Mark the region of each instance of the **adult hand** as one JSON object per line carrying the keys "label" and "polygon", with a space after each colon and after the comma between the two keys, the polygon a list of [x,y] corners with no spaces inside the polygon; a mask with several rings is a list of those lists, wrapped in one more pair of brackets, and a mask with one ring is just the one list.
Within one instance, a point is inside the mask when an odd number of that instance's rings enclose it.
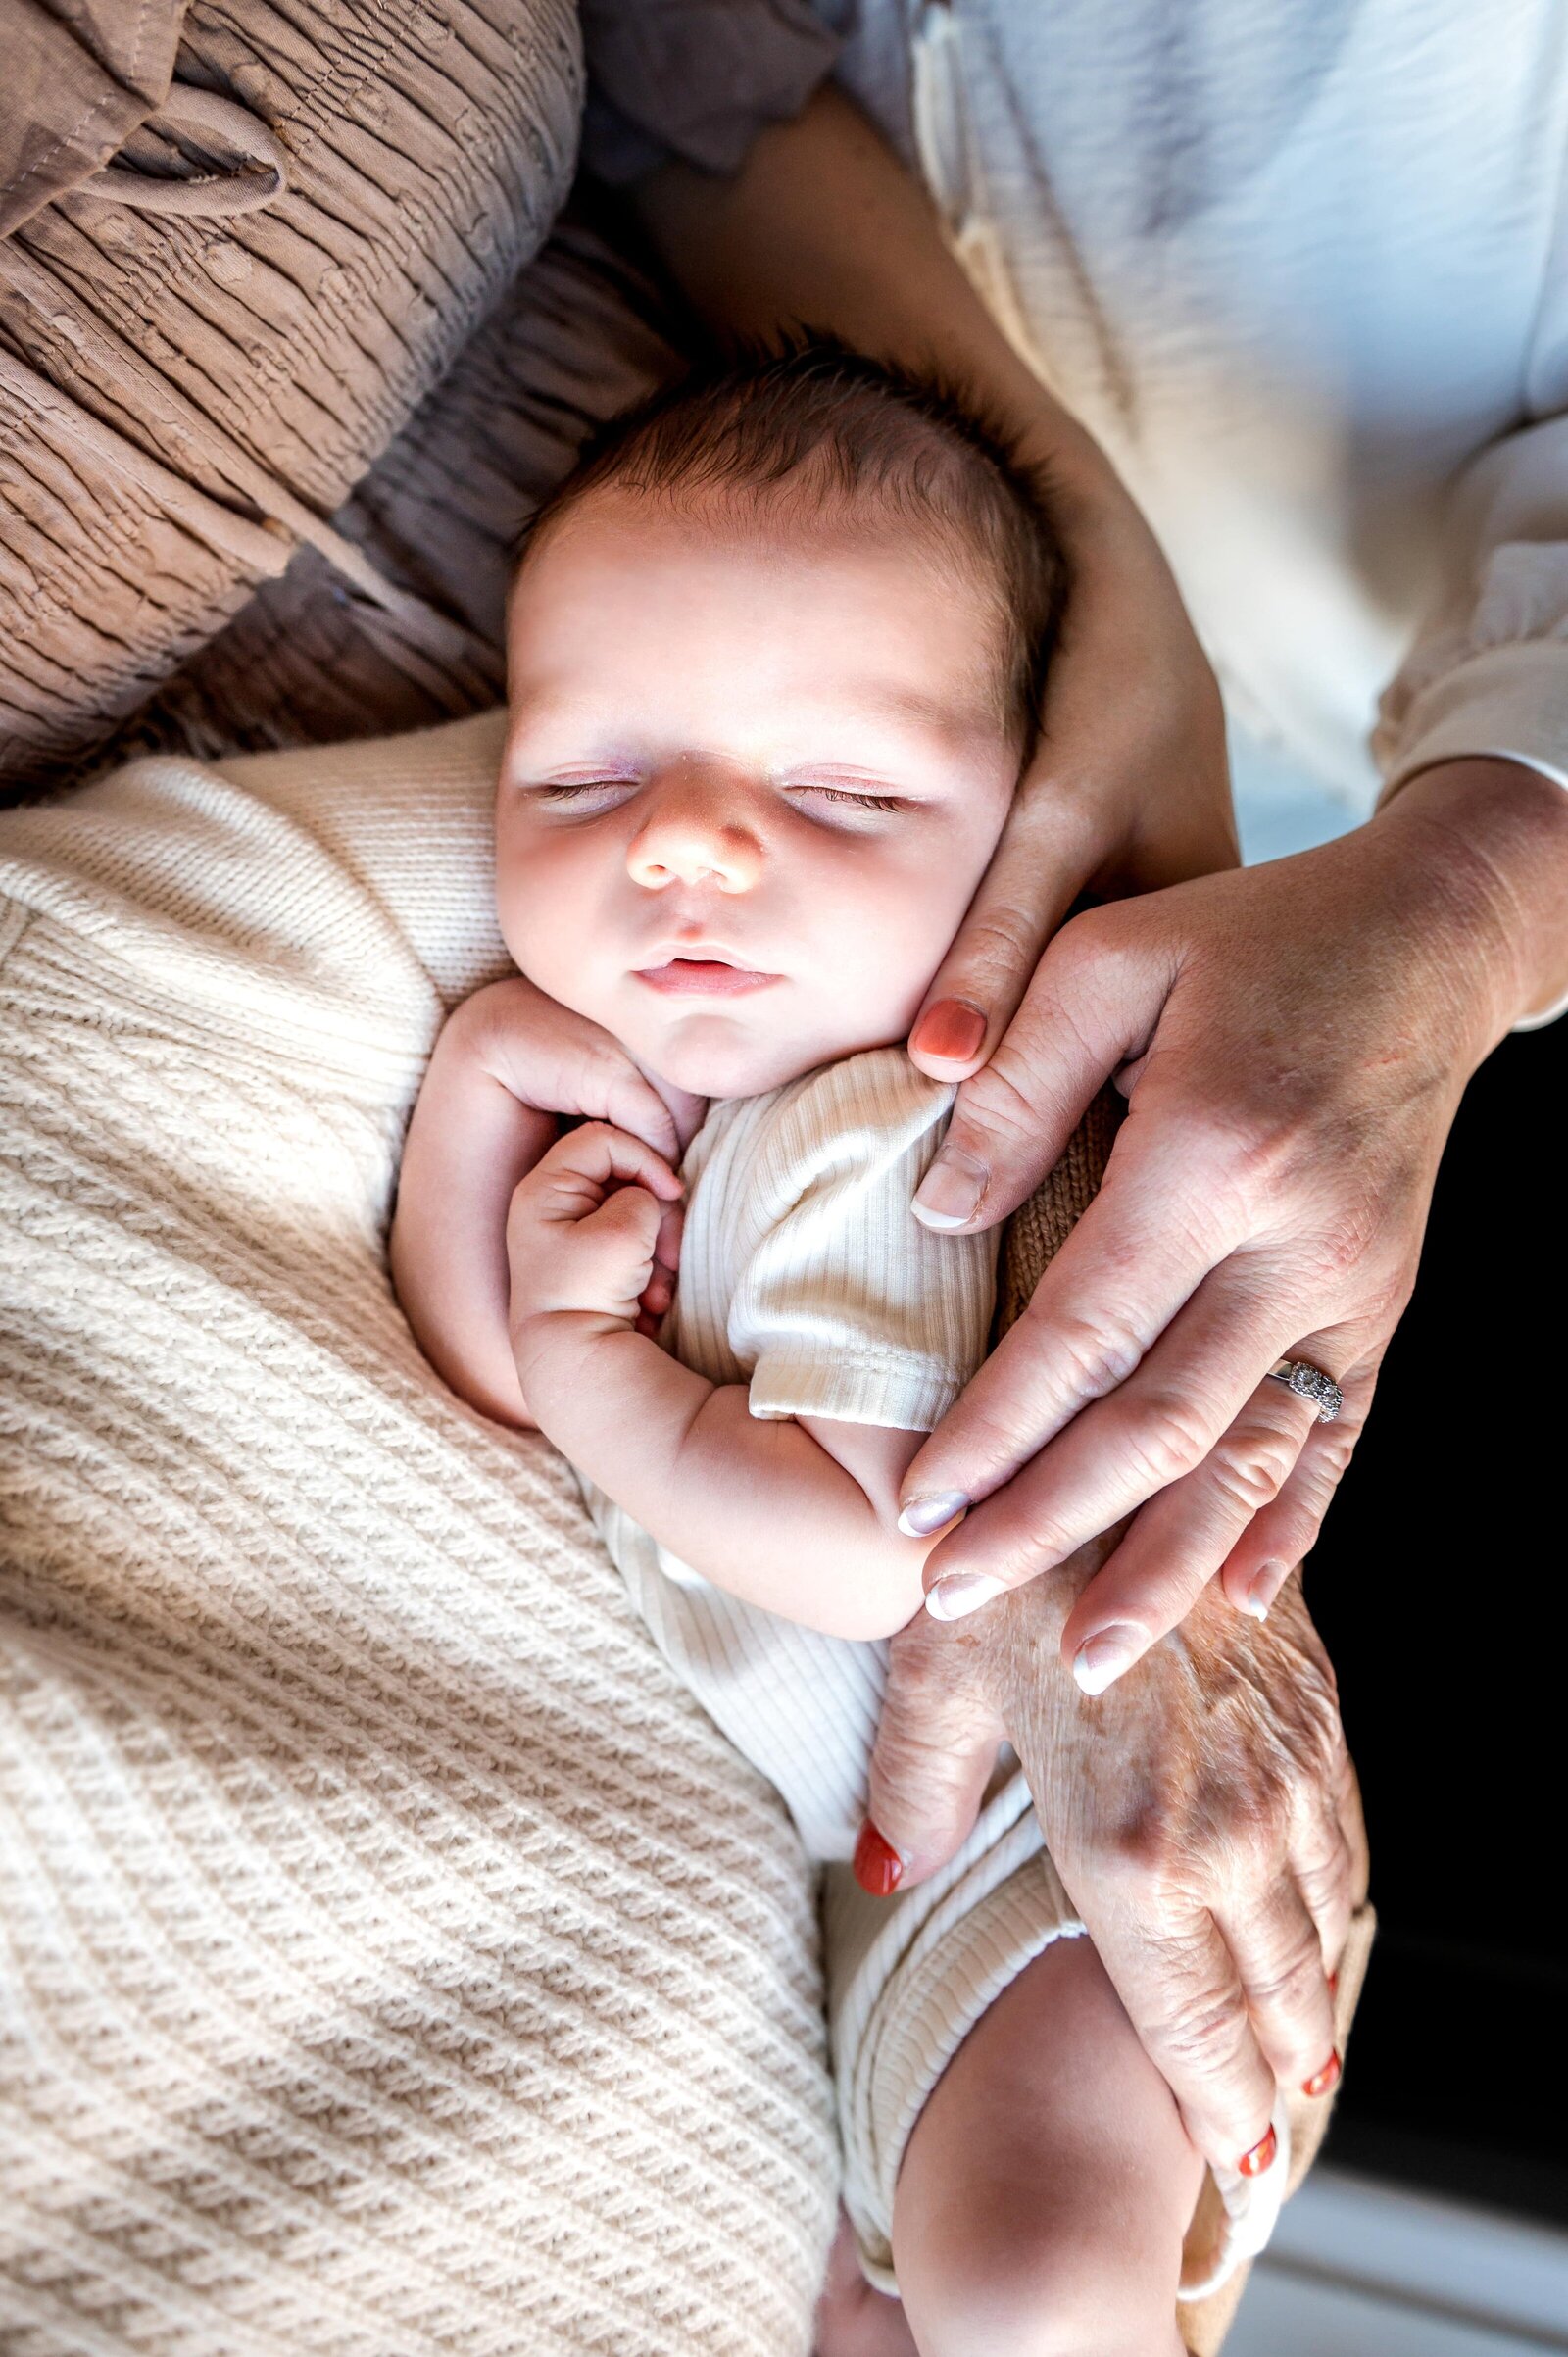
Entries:
{"label": "adult hand", "polygon": [[[1049,673],[1041,734],[995,854],[956,940],[930,985],[909,1041],[915,1063],[939,1079],[955,1078],[996,1051],[1023,997],[1041,951],[1082,895],[1116,899],[1238,865],[1220,695],[1159,548],[1142,516],[1104,462],[1095,453],[1053,495],[1053,518],[1066,547],[1071,586],[1061,639]],[[1049,477],[1058,472],[1053,456],[1044,462]]]}
{"label": "adult hand", "polygon": [[1004,1734],[1018,1751],[1054,1864],[1145,2045],[1175,2092],[1194,2142],[1213,2164],[1233,2169],[1266,2141],[1278,2085],[1326,2094],[1337,2077],[1329,1980],[1366,1888],[1367,1856],[1357,1788],[1341,1730],[1334,1677],[1293,1578],[1264,1627],[1209,1596],[1108,1695],[1087,1700],[1059,1661],[1059,1625],[1107,1543],[1077,1556],[1058,1582],[1041,1583],[956,1629],[919,1616],[893,1640],[888,1692],[870,1778],[870,1820],[897,1860],[899,1887],[920,1880],[948,1858],[966,1833]]}
{"label": "adult hand", "polygon": [[[1187,1612],[1218,1571],[1233,1603],[1262,1614],[1311,1544],[1366,1415],[1383,1351],[1410,1292],[1438,1161],[1465,1080],[1521,1007],[1496,875],[1420,779],[1367,827],[1312,853],[1086,911],[1048,945],[1016,1019],[990,1063],[962,1089],[947,1142],[915,1203],[934,1225],[985,1228],[1014,1208],[1056,1160],[1093,1094],[1114,1073],[1130,1104],[1100,1193],[1043,1277],[1029,1307],[909,1467],[902,1493],[910,1527],[927,1529],[984,1498],[926,1563],[929,1608],[951,1618],[1063,1561],[1088,1540],[1142,1508],[1063,1626],[1062,1642],[1087,1692],[1100,1693]],[[1280,1356],[1306,1358],[1340,1383],[1346,1402],[1336,1423],[1264,1375]]]}

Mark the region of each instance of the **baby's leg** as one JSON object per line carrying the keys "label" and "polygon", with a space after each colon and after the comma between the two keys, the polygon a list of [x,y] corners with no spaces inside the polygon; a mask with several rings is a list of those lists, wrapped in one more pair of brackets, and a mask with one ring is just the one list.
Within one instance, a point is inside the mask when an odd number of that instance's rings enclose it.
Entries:
{"label": "baby's leg", "polygon": [[1202,2170],[1167,2087],[1145,2053],[1088,1939],[1060,1939],[1032,1962],[976,2025],[935,2087],[909,2140],[897,2188],[892,2238],[900,2289],[921,2357],[1182,2357],[1175,2313],[1182,2240],[1200,2190]]}

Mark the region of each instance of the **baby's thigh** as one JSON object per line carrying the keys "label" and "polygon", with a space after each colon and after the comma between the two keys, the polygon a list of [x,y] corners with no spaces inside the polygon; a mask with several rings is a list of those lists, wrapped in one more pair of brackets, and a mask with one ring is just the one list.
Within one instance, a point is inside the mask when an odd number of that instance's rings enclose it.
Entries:
{"label": "baby's thigh", "polygon": [[1179,2351],[1174,2321],[1182,2243],[1203,2174],[1167,2087],[1143,2049],[1092,1944],[1082,1937],[1057,1940],[1024,1969],[972,2030],[937,2084],[909,2138],[897,2189],[892,2238],[899,2285],[923,2357],[945,2357],[949,2349],[997,2357],[1054,2357],[1055,2352]]}

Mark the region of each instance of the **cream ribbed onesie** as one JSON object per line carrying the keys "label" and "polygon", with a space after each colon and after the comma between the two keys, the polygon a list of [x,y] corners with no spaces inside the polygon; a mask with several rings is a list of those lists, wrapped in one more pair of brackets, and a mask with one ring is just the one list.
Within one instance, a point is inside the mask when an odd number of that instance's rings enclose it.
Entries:
{"label": "cream ribbed onesie", "polygon": [[[952,1863],[926,1884],[883,1901],[861,1893],[846,1864],[863,1820],[868,1768],[885,1685],[887,1645],[828,1637],[726,1595],[689,1568],[584,1478],[586,1502],[658,1645],[715,1722],[786,1799],[811,1854],[827,1865],[824,1911],[830,2023],[845,2159],[845,2198],[870,2278],[892,2289],[892,2200],[905,2145],[928,2094],[968,2031],[1028,1961],[1057,1937],[1082,1930],[1048,1855],[1021,1773],[1005,1751],[975,1830]],[[859,1054],[759,1097],[715,1104],[684,1158],[687,1205],[676,1299],[660,1337],[664,1348],[714,1384],[749,1383],[751,1413],[762,1417],[808,1416],[924,1431],[938,1423],[986,1353],[993,1312],[996,1238],[932,1234],[913,1217],[910,1201],[940,1143],[956,1091],[918,1073],[900,1047]],[[1225,2191],[1234,2229],[1222,2272],[1259,2244],[1277,2205],[1271,2187],[1261,2206],[1240,2180]]]}

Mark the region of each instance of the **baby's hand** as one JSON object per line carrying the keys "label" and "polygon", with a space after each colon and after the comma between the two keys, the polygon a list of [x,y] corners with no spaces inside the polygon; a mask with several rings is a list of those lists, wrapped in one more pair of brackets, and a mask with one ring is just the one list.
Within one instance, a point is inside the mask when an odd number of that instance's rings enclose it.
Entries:
{"label": "baby's hand", "polygon": [[651,1335],[658,1322],[643,1302],[651,1288],[667,1298],[678,1256],[682,1184],[668,1163],[642,1140],[603,1121],[585,1123],[558,1140],[514,1191],[506,1223],[511,1281],[510,1330],[514,1350],[529,1320],[556,1312],[588,1313]]}

